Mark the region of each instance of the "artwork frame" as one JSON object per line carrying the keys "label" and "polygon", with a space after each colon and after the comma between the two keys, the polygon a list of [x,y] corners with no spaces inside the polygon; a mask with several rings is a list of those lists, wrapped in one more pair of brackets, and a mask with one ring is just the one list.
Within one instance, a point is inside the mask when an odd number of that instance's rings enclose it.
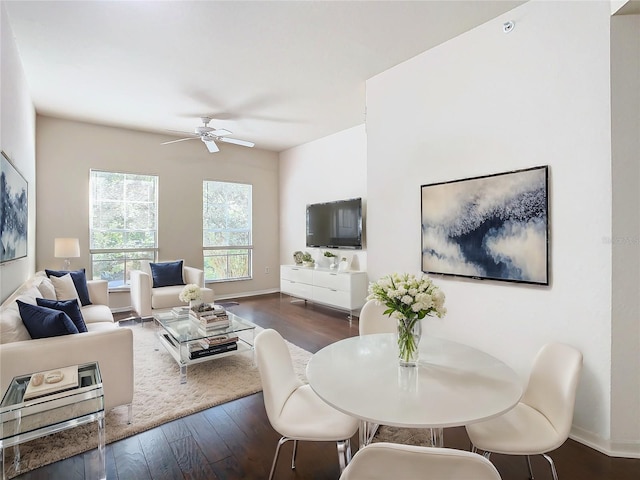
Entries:
{"label": "artwork frame", "polygon": [[28,253],[28,183],[25,178],[18,170],[3,150],[0,156],[0,205],[0,264],[27,257]]}
{"label": "artwork frame", "polygon": [[424,273],[484,280],[491,280],[548,286],[550,281],[549,220],[549,166],[538,166],[518,170],[430,184],[421,185],[421,268]]}

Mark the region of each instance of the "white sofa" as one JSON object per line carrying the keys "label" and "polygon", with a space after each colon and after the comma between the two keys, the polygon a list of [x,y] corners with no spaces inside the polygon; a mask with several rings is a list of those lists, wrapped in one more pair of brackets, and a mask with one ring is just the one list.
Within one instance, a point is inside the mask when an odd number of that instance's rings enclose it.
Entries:
{"label": "white sofa", "polygon": [[142,318],[147,318],[152,316],[154,310],[165,309],[174,307],[188,305],[179,299],[179,296],[186,284],[195,284],[201,287],[201,301],[205,303],[214,303],[214,293],[212,289],[205,287],[204,275],[204,271],[195,267],[183,266],[183,278],[184,284],[180,285],[173,285],[154,288],[150,266],[148,262],[142,262],[141,270],[131,270],[130,291],[132,307],[135,312]]}
{"label": "white sofa", "polygon": [[134,375],[133,370],[133,337],[131,329],[118,327],[108,306],[108,295],[107,282],[103,280],[91,280],[87,282],[88,289],[92,305],[81,306],[81,312],[87,327],[88,332],[46,338],[32,339],[22,321],[16,300],[36,305],[36,297],[56,299],[51,282],[43,273],[39,272],[24,283],[0,306],[0,392],[5,392],[15,376],[95,361],[99,363],[105,395],[105,410],[122,405],[131,405],[133,398]]}

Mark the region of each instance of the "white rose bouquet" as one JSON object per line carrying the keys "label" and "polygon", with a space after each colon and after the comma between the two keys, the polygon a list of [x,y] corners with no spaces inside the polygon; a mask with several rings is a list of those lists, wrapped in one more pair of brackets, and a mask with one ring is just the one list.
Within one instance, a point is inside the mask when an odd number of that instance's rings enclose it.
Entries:
{"label": "white rose bouquet", "polygon": [[386,276],[375,282],[370,284],[368,299],[373,299],[385,305],[388,309],[383,313],[398,320],[398,342],[400,358],[409,364],[417,355],[419,337],[417,341],[413,330],[425,316],[435,316],[442,318],[446,313],[444,293],[432,281],[428,276],[421,274],[417,276],[405,273],[401,274],[395,273]]}
{"label": "white rose bouquet", "polygon": [[190,302],[194,300],[198,300],[201,296],[201,288],[196,284],[186,284],[179,296],[179,299],[184,302]]}

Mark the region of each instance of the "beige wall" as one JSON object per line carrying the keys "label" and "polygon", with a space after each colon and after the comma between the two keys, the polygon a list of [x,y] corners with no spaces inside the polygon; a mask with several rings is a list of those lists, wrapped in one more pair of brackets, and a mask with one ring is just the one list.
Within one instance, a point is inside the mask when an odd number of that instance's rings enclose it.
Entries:
{"label": "beige wall", "polygon": [[[278,154],[255,148],[251,149],[224,144],[219,153],[211,154],[199,140],[166,145],[160,143],[175,138],[157,134],[127,130],[42,116],[37,116],[38,180],[37,269],[61,267],[61,260],[53,257],[53,238],[58,237],[76,237],[80,238],[81,258],[72,260],[72,267],[89,267],[89,172],[91,168],[109,171],[154,174],[159,175],[159,260],[184,259],[187,264],[202,268],[202,180],[234,181],[253,184],[253,280],[217,283],[213,287],[217,298],[275,291],[279,288],[278,265]],[[118,297],[116,308],[127,301]],[[264,273],[269,266],[270,274]]]}

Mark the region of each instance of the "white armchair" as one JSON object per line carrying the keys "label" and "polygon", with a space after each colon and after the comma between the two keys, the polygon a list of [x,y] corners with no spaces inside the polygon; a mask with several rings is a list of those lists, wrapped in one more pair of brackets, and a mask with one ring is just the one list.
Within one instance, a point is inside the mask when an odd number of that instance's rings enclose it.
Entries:
{"label": "white armchair", "polygon": [[132,307],[141,318],[146,318],[152,316],[152,310],[171,308],[177,306],[187,305],[178,298],[185,284],[195,284],[200,286],[202,294],[201,301],[208,303],[214,302],[214,293],[212,289],[205,287],[204,276],[204,271],[200,269],[183,265],[182,269],[183,283],[173,285],[154,287],[153,277],[150,266],[148,262],[143,262],[142,269],[131,271],[130,291]]}

